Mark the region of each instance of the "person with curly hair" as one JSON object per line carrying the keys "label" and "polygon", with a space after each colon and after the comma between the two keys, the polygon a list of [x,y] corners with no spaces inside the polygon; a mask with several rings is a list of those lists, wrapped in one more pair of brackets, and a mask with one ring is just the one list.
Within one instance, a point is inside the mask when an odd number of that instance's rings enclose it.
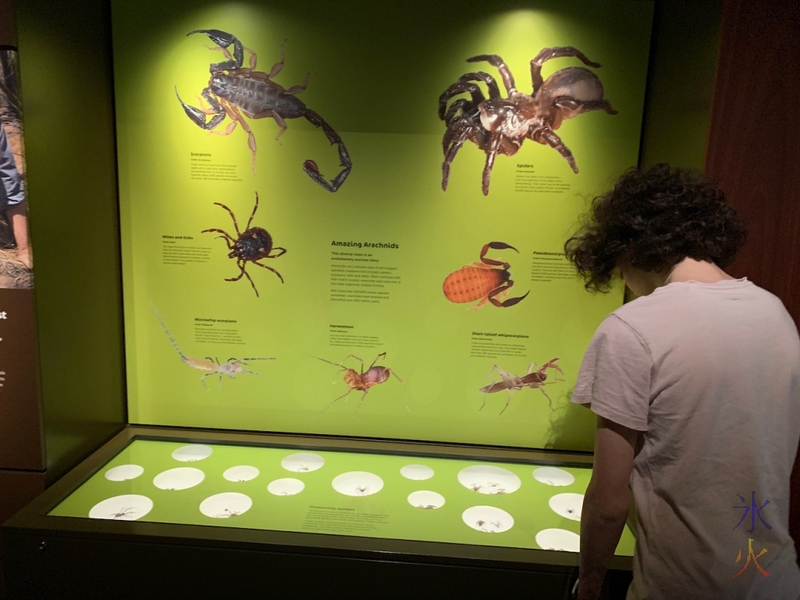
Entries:
{"label": "person with curly hair", "polygon": [[699,173],[672,169],[663,163],[645,171],[629,170],[606,195],[596,198],[579,231],[565,243],[565,251],[591,291],[607,291],[620,276],[637,298],[614,311],[598,327],[585,354],[571,402],[588,406],[597,416],[594,468],[582,509],[580,573],[577,597],[582,600],[596,599],[626,520],[631,494],[637,509],[637,533],[633,579],[627,599],[726,599],[800,599],[800,576],[794,544],[788,530],[791,473],[800,438],[800,341],[795,323],[778,298],[744,278],[737,280],[724,271],[747,238],[744,226],[717,186]]}

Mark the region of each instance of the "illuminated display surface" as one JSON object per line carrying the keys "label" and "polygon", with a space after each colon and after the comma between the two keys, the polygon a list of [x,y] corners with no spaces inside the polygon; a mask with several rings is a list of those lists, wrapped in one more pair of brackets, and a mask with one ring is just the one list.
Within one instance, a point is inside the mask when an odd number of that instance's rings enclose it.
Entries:
{"label": "illuminated display surface", "polygon": [[[622,303],[621,287],[606,295],[589,295],[563,255],[563,246],[589,202],[638,159],[652,10],[649,2],[542,0],[523,10],[509,0],[486,6],[364,4],[364,11],[341,5],[254,0],[232,3],[163,2],[142,11],[139,3],[114,0],[112,14],[129,419],[134,424],[312,434],[583,451],[592,450],[595,416],[567,402],[586,347],[599,322]],[[479,111],[498,117],[510,102],[516,126],[494,151]],[[263,92],[257,108],[243,101],[251,85]],[[229,96],[225,81],[240,92]]]}
{"label": "illuminated display surface", "polygon": [[[578,551],[581,503],[592,472],[589,468],[391,455],[229,445],[135,440],[51,511],[50,515],[331,534],[516,548]],[[633,556],[634,537],[626,526],[616,552],[617,556]]]}

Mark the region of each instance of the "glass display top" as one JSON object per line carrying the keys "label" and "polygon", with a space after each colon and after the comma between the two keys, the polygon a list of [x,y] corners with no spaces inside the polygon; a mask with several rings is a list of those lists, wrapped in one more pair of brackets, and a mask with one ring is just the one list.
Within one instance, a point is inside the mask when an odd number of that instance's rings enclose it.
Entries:
{"label": "glass display top", "polygon": [[[254,446],[135,440],[52,510],[49,515],[132,521],[201,525],[520,548],[578,552],[582,500],[591,476],[591,468],[509,463],[354,452],[304,450]],[[633,556],[634,538],[627,525],[615,553],[619,556]]]}

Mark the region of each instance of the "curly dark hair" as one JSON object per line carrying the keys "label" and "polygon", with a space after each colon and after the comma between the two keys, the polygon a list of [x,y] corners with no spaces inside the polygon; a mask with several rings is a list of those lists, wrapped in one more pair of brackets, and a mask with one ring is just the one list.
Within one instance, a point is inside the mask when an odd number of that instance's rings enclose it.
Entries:
{"label": "curly dark hair", "polygon": [[607,292],[619,266],[626,265],[646,271],[660,273],[668,270],[687,257],[712,262],[721,268],[730,265],[746,239],[746,229],[743,223],[725,199],[724,194],[713,181],[696,171],[672,169],[666,164],[658,164],[645,171],[630,168],[616,183],[612,191],[594,199],[589,213],[581,217],[581,228],[563,245],[566,255],[584,279],[586,290]]}

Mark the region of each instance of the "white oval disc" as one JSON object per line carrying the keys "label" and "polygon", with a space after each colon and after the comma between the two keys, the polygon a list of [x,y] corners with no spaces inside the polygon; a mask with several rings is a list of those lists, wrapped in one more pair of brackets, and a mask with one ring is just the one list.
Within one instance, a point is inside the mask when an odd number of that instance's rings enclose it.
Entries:
{"label": "white oval disc", "polygon": [[151,511],[153,507],[153,501],[149,498],[145,496],[136,494],[125,494],[106,499],[100,502],[91,508],[89,512],[89,517],[96,519],[105,519],[131,521],[137,520]]}
{"label": "white oval disc", "polygon": [[465,510],[462,514],[462,520],[470,527],[478,531],[486,533],[501,533],[507,531],[513,527],[514,523],[513,517],[505,511],[495,507],[489,506],[475,506]]}
{"label": "white oval disc", "polygon": [[202,501],[199,507],[200,512],[206,516],[219,519],[230,518],[234,518],[244,513],[252,507],[252,501],[250,497],[244,494],[233,492],[226,492],[210,496]]}
{"label": "white oval disc", "polygon": [[368,472],[356,471],[341,474],[335,477],[332,481],[333,488],[339,493],[350,496],[365,496],[374,494],[381,490],[384,484],[382,479],[376,475]]}
{"label": "white oval disc", "polygon": [[181,447],[172,452],[171,456],[176,460],[183,462],[192,462],[204,459],[210,456],[213,451],[210,446],[198,444],[194,444]]}
{"label": "white oval disc", "polygon": [[188,489],[200,484],[205,479],[205,474],[199,469],[187,467],[181,467],[167,470],[155,476],[153,480],[153,484],[160,489],[174,491]]}
{"label": "white oval disc", "polygon": [[125,481],[134,479],[138,477],[144,472],[144,468],[138,465],[132,464],[128,464],[126,465],[122,465],[109,469],[104,475],[105,478],[111,481]]}

